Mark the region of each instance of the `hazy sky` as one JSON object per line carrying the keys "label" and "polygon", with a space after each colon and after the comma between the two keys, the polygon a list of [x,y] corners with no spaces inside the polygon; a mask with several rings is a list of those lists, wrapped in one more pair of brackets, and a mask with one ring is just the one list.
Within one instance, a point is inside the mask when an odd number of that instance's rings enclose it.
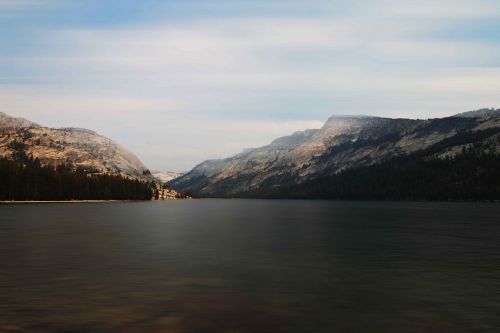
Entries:
{"label": "hazy sky", "polygon": [[118,141],[132,150],[152,169],[186,170],[205,159],[222,157],[238,152],[244,148],[262,145],[277,137],[301,129],[318,127],[332,114],[358,114],[422,118],[442,116],[478,108],[500,106],[500,0],[401,0],[397,1],[375,0],[261,0],[244,1],[176,0],[0,0],[0,111],[27,118],[48,126],[72,126],[89,128]]}

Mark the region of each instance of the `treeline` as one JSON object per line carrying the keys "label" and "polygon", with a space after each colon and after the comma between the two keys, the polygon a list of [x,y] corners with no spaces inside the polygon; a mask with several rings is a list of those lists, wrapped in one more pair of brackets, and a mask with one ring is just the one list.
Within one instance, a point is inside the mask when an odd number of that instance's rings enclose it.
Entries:
{"label": "treeline", "polygon": [[[500,156],[496,152],[500,143],[500,136],[491,136],[491,130],[472,133],[468,132],[460,134],[425,150],[406,156],[399,156],[379,164],[345,170],[333,175],[320,177],[298,185],[286,186],[281,188],[246,194],[247,197],[314,199],[384,200],[500,200]],[[474,143],[464,146],[459,154],[447,157],[438,157],[434,155],[443,145],[448,144],[454,145],[458,143],[471,142],[471,138]]]}
{"label": "treeline", "polygon": [[421,159],[415,160],[395,159],[389,162],[367,167],[346,170],[332,176],[323,177],[295,186],[283,188],[263,194],[264,197],[287,198],[373,200],[500,200],[500,157],[493,155],[476,156],[467,154],[451,158],[425,160]]}
{"label": "treeline", "polygon": [[79,200],[152,200],[154,184],[151,184],[114,175],[88,174],[82,170],[76,171],[69,166],[62,165],[55,168],[50,166],[42,166],[38,159],[32,159],[23,154],[21,145],[13,155],[13,160],[0,157],[0,200],[7,201],[13,200],[20,201],[25,201],[29,200],[36,201]]}

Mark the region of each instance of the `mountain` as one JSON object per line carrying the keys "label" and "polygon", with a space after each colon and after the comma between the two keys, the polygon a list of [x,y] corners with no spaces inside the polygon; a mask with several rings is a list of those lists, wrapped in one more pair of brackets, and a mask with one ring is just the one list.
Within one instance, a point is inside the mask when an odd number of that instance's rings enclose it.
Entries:
{"label": "mountain", "polygon": [[102,173],[120,175],[143,181],[153,181],[154,179],[145,165],[133,153],[113,141],[90,130],[77,128],[63,128],[57,129],[44,127],[22,118],[15,118],[0,112],[0,157],[9,158],[15,151],[15,144],[23,144],[26,155],[38,159],[42,165],[56,166],[65,164],[90,173]]}
{"label": "mountain", "polygon": [[[404,119],[397,119],[363,116],[335,116],[328,119],[322,128],[295,133],[290,136],[277,139],[267,146],[247,150],[230,158],[205,161],[186,174],[168,183],[172,188],[199,196],[216,197],[257,197],[270,196],[287,197],[285,189],[301,186],[326,177],[333,177],[346,171],[379,165],[395,159],[418,155],[426,152],[426,158],[446,159],[459,155],[472,144],[494,142],[500,133],[500,110],[484,109],[445,118],[424,120]],[[495,155],[499,153],[497,145],[488,145],[487,153]],[[302,193],[308,193],[303,188]]]}
{"label": "mountain", "polygon": [[167,171],[151,170],[151,173],[154,178],[158,181],[162,183],[166,183],[170,181],[183,175],[183,173],[173,172]]}

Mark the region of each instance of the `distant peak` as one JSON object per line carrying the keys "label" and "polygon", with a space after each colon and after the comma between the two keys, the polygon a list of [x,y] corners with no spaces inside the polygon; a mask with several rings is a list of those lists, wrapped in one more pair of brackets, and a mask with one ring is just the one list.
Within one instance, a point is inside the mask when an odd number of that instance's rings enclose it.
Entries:
{"label": "distant peak", "polygon": [[297,131],[292,134],[288,136],[281,137],[276,139],[271,142],[270,146],[285,146],[290,147],[303,143],[313,135],[319,131],[318,129],[306,129],[308,130],[301,131]]}
{"label": "distant peak", "polygon": [[379,120],[384,118],[364,115],[334,115],[329,118],[323,125],[322,129],[333,128],[345,130],[352,128],[356,128],[360,126],[364,126],[374,121]]}

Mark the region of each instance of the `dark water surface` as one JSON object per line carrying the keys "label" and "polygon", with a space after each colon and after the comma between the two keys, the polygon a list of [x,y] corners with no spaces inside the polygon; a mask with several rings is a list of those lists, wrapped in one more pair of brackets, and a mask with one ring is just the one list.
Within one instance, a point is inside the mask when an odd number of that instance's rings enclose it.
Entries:
{"label": "dark water surface", "polygon": [[185,201],[128,203],[0,205],[0,332],[355,332],[500,332],[500,205],[481,203],[400,203],[244,200],[193,200]]}

